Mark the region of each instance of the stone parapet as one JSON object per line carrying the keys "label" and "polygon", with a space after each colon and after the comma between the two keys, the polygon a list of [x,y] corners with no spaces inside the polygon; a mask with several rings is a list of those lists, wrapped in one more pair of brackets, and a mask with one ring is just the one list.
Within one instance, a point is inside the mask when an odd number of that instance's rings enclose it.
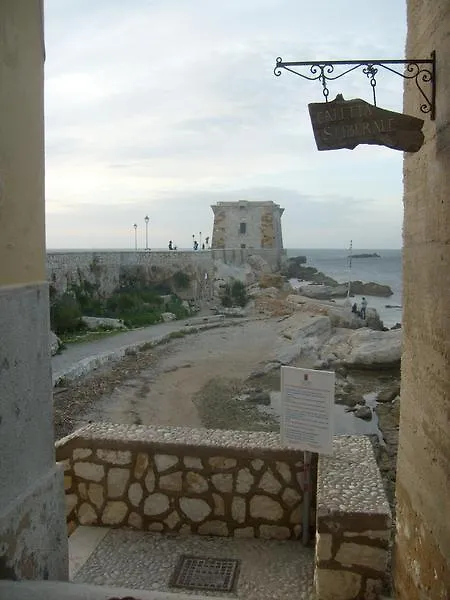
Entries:
{"label": "stone parapet", "polygon": [[385,576],[388,558],[391,524],[391,514],[370,440],[367,436],[343,436],[334,438],[334,456],[320,457],[318,468],[316,553],[315,586],[318,600],[372,600],[379,597]]}
{"label": "stone parapet", "polygon": [[300,537],[303,493],[303,454],[297,450],[280,446],[278,435],[270,433],[222,431],[176,427],[157,427],[93,424],[82,428],[56,443],[56,458],[64,465],[67,518],[71,528],[77,524],[132,528],[154,531],[242,537],[259,537],[271,539],[295,539]]}

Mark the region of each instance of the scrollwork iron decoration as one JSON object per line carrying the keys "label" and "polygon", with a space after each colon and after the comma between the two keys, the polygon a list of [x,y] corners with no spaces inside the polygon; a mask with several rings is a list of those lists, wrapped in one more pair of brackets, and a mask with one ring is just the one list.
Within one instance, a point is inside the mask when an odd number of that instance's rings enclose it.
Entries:
{"label": "scrollwork iron decoration", "polygon": [[[328,81],[334,81],[354,71],[361,69],[368,79],[372,89],[373,103],[376,107],[377,76],[380,68],[400,76],[404,79],[414,80],[422,98],[420,106],[421,113],[429,114],[432,121],[435,117],[435,52],[433,51],[429,59],[381,60],[320,61],[284,62],[281,57],[277,57],[273,75],[279,77],[283,69],[310,81],[319,81],[322,86],[322,93],[327,103],[330,91],[328,85]],[[309,67],[309,72],[300,72],[294,69],[298,67]],[[394,65],[405,65],[406,69],[400,72]],[[335,67],[344,67],[343,71],[335,71]]]}

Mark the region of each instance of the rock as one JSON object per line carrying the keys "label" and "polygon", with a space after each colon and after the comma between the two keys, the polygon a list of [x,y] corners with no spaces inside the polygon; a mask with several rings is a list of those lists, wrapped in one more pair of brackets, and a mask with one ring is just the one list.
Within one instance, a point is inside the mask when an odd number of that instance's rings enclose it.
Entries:
{"label": "rock", "polygon": [[166,322],[170,322],[176,320],[176,318],[177,318],[175,314],[170,312],[165,312],[161,314],[161,320],[166,323]]}
{"label": "rock", "polygon": [[354,415],[356,417],[366,420],[371,420],[372,418],[372,412],[369,406],[360,406],[355,410]]}
{"label": "rock", "polygon": [[82,316],[81,319],[86,326],[89,330],[102,329],[127,329],[126,325],[121,320],[113,318],[102,317]]}
{"label": "rock", "polygon": [[400,393],[400,384],[401,383],[397,382],[381,391],[378,395],[376,401],[382,403],[389,403],[393,401]]}
{"label": "rock", "polygon": [[182,511],[191,521],[198,522],[202,521],[211,514],[212,510],[206,501],[201,499],[185,498],[184,497],[180,499],[180,507]]}
{"label": "rock", "polygon": [[353,332],[339,331],[322,347],[320,358],[326,358],[335,364],[345,365],[347,368],[368,369],[396,368],[400,367],[402,334],[401,330],[389,331],[376,331],[364,328]]}
{"label": "rock", "polygon": [[401,329],[402,327],[401,323],[397,322],[397,323],[389,329],[394,330]]}
{"label": "rock", "polygon": [[62,349],[63,345],[62,341],[59,338],[53,331],[50,331],[49,336],[49,342],[51,355],[53,356],[55,355]]}
{"label": "rock", "polygon": [[157,470],[159,473],[163,472],[176,465],[179,460],[177,456],[168,455],[162,454],[156,454],[154,457],[154,461],[156,465]]}
{"label": "rock", "polygon": [[250,514],[252,518],[258,519],[262,519],[270,521],[278,521],[283,515],[283,510],[278,502],[267,496],[256,495],[250,499]]}
{"label": "rock", "polygon": [[108,525],[114,525],[121,524],[125,518],[128,512],[128,508],[126,503],[122,501],[111,501],[107,503],[105,508],[103,512],[102,519],[103,524]]}
{"label": "rock", "polygon": [[261,392],[257,393],[253,393],[248,396],[247,400],[248,402],[260,405],[269,406],[270,404],[270,394],[267,392]]}
{"label": "rock", "polygon": [[356,281],[351,281],[350,284],[351,293],[353,294],[366,296],[389,297],[393,295],[393,292],[389,285],[384,285],[373,282],[364,283],[358,280]]}

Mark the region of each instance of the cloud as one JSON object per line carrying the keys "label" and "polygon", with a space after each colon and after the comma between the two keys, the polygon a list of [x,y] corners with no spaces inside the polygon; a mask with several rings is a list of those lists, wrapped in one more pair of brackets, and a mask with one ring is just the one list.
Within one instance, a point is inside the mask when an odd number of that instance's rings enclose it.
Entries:
{"label": "cloud", "polygon": [[[353,151],[317,152],[307,111],[308,102],[322,100],[321,85],[287,73],[274,78],[275,57],[281,54],[285,60],[402,57],[406,24],[404,4],[381,0],[376,4],[362,0],[355,11],[354,2],[326,0],[319,7],[294,0],[231,0],[222,4],[193,0],[134,0],[128,4],[118,0],[46,0],[46,133],[47,229],[49,246],[129,247],[130,225],[150,213],[154,245],[164,247],[168,237],[190,240],[186,230],[212,227],[211,205],[219,195],[226,199],[272,199],[285,206],[284,233],[285,245],[297,245],[298,233],[315,245],[339,245],[352,228],[365,232],[377,247],[387,236],[395,247],[401,244],[401,215],[385,199],[395,198],[393,205],[401,205],[401,153],[379,148],[358,148]],[[355,74],[330,84],[330,93],[370,99],[371,89],[364,74]],[[380,74],[378,92],[381,105],[396,110],[401,108],[402,80]],[[375,232],[372,223],[381,225]]]}

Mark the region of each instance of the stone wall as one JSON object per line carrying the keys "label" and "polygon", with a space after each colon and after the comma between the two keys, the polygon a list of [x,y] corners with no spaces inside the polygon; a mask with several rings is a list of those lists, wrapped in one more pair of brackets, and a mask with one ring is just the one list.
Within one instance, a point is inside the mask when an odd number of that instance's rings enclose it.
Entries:
{"label": "stone wall", "polygon": [[400,422],[396,493],[397,505],[397,527],[394,569],[395,588],[399,600],[441,600],[448,598],[450,587],[450,521],[446,508],[450,502],[450,445],[449,426],[450,404],[450,307],[449,300],[450,278],[450,71],[447,64],[450,51],[450,2],[442,0],[408,0],[408,32],[406,54],[408,58],[429,57],[432,51],[436,50],[436,117],[434,121],[420,113],[421,95],[413,81],[405,85],[404,112],[424,118],[424,145],[418,153],[405,154],[404,165],[403,287],[403,343]]}
{"label": "stone wall", "polygon": [[[180,290],[180,296],[191,298],[210,297],[213,293],[213,285],[216,269],[216,260],[235,266],[243,266],[251,256],[260,256],[276,271],[280,266],[280,261],[284,255],[277,250],[271,249],[264,250],[236,249],[235,248],[199,251],[120,251],[81,251],[47,252],[47,278],[59,293],[64,292],[69,286],[80,282],[80,277],[98,285],[101,293],[109,294],[118,287],[123,274],[138,269],[140,274],[149,282],[170,278],[175,272],[180,271],[187,273],[191,280],[190,290]],[[205,272],[208,276],[205,280]]]}
{"label": "stone wall", "polygon": [[372,600],[379,597],[386,574],[391,527],[391,514],[370,440],[367,436],[344,436],[334,438],[334,455],[330,457],[320,456],[318,468],[316,544],[316,560],[315,581],[318,600]]}
{"label": "stone wall", "polygon": [[162,532],[190,533],[225,536],[295,539],[301,536],[303,485],[303,468],[302,451],[280,447],[278,435],[269,433],[219,431],[184,428],[167,428],[97,424],[86,426],[56,444],[56,458],[64,465],[67,518],[71,528],[76,524],[127,527]]}

